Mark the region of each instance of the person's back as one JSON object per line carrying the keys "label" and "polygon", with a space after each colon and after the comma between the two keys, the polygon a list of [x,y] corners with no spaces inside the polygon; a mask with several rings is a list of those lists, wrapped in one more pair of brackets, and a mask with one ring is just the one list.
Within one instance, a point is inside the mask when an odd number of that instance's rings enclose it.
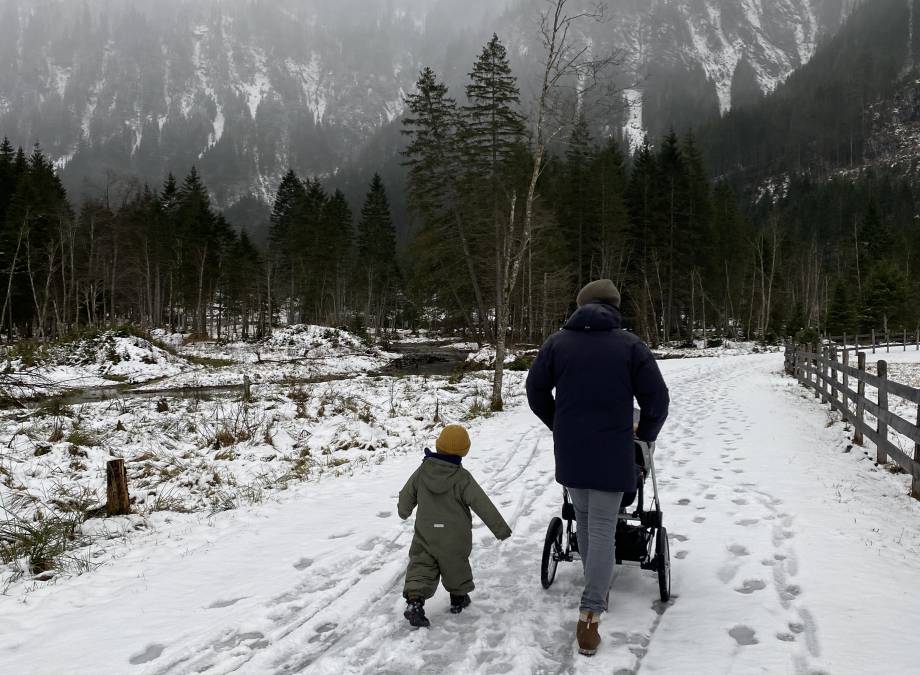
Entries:
{"label": "person's back", "polygon": [[[623,329],[619,310],[620,294],[610,280],[600,280],[585,287],[578,296],[578,308],[563,328],[544,343],[527,377],[527,393],[531,410],[553,431],[557,481],[569,490],[579,523],[578,538],[586,579],[577,632],[580,652],[589,656],[595,652],[600,641],[597,629],[598,616],[607,609],[607,596],[612,578],[616,526],[623,493],[636,491],[634,436],[646,442],[654,442],[668,414],[669,393],[651,352],[639,338]],[[638,428],[634,431],[634,398],[641,410]]]}
{"label": "person's back", "polygon": [[549,338],[534,363],[527,380],[528,398],[532,409],[554,433],[558,481],[568,487],[630,492],[635,490],[633,431],[634,398],[639,402],[641,414],[636,437],[650,442],[655,440],[667,416],[669,401],[668,392],[650,350],[637,336],[622,329],[622,320],[618,308],[610,302],[591,300],[584,303],[570,318],[564,329]]}

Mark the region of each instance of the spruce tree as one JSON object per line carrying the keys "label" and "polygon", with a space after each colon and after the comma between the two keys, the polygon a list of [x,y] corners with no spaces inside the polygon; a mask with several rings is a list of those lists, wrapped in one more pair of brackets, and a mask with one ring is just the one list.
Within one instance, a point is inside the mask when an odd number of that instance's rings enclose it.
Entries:
{"label": "spruce tree", "polygon": [[396,262],[396,238],[387,195],[380,174],[374,174],[362,211],[358,229],[357,253],[357,269],[366,292],[365,318],[369,319],[373,314],[378,332],[383,328],[387,303],[398,273]]}
{"label": "spruce tree", "polygon": [[499,173],[501,166],[511,161],[518,145],[523,142],[525,127],[523,115],[518,111],[520,92],[507,57],[507,51],[496,34],[484,47],[469,76],[471,80],[466,89],[468,103],[463,109],[463,143],[464,157],[472,171],[492,177]]}

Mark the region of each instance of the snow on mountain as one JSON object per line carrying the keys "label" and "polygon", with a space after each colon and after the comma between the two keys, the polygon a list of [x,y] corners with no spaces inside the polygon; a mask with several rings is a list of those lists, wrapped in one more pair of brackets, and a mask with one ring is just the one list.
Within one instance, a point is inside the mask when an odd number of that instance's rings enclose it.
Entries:
{"label": "snow on mountain", "polygon": [[[306,175],[329,175],[358,158],[378,131],[402,116],[405,92],[412,90],[419,68],[429,64],[445,74],[456,96],[482,42],[493,30],[517,46],[514,66],[524,84],[538,65],[531,55],[539,50],[533,21],[543,1],[378,0],[222,1],[166,0],[156,5],[130,0],[116,6],[97,0],[79,4],[53,0],[37,5],[21,0],[0,0],[0,21],[15,38],[0,44],[0,134],[26,146],[38,140],[63,172],[67,187],[78,194],[98,183],[106,170],[139,176],[155,185],[168,170],[181,172],[196,163],[224,207],[253,192],[267,199],[288,167]],[[646,132],[698,123],[711,104],[687,105],[686,96],[712,97],[712,110],[728,111],[742,60],[751,66],[761,91],[768,91],[811,57],[820,38],[835,29],[844,13],[842,0],[610,0],[608,22],[586,27],[581,37],[599,54],[610,48],[623,48],[626,62],[619,75],[628,89],[622,118],[604,125],[637,144]],[[690,93],[673,93],[669,78],[683,82]]]}

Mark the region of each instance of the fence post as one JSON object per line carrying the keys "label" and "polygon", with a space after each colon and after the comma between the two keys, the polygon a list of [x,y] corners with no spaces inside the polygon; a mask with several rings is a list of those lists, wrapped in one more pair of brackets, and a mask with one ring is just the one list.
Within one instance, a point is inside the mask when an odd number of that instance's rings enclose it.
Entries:
{"label": "fence post", "polygon": [[845,352],[847,349],[848,344],[847,339],[847,335],[844,331],[843,338],[843,346]]}
{"label": "fence post", "polygon": [[821,379],[820,383],[821,387],[821,402],[825,404],[828,403],[828,381],[827,383],[829,368],[829,348],[826,346],[822,346],[821,355]]}
{"label": "fence post", "polygon": [[814,359],[815,365],[814,369],[815,373],[815,398],[821,398],[821,376],[819,373],[819,369],[821,366],[821,350],[817,342],[812,347],[812,352],[815,356]]}
{"label": "fence post", "polygon": [[886,353],[890,353],[890,334],[888,330],[886,330],[885,335]]}
{"label": "fence post", "polygon": [[[911,494],[915,499],[920,499],[920,480],[916,474],[913,474]],[[920,438],[915,442],[914,453],[914,461],[920,463]],[[920,433],[920,394],[918,394],[916,404],[917,402],[917,418],[916,427]]]}
{"label": "fence post", "polygon": [[123,515],[130,513],[130,500],[128,491],[126,470],[123,458],[108,460],[106,467],[107,491],[106,513],[108,516]]}
{"label": "fence post", "polygon": [[871,332],[872,349],[872,353],[875,354],[876,352],[876,338],[875,331],[873,328]]}
{"label": "fence post", "polygon": [[907,352],[907,336],[906,329],[907,328],[903,329],[903,351]]}
{"label": "fence post", "polygon": [[857,357],[858,362],[857,366],[860,373],[857,385],[856,416],[855,429],[853,441],[856,445],[862,446],[864,442],[863,435],[865,390],[865,382],[866,356],[865,352],[858,352]]}
{"label": "fence post", "polygon": [[831,407],[832,410],[836,408],[839,409],[838,398],[838,392],[836,388],[838,375],[838,354],[836,346],[832,346],[830,349],[830,360],[829,364],[830,382],[828,383]]}
{"label": "fence post", "polygon": [[[878,376],[880,380],[878,391],[878,405],[880,414],[888,411],[888,389],[887,385],[888,369],[887,361],[881,360],[877,362]],[[877,446],[877,464],[883,464],[887,463],[887,454],[885,450],[885,446],[888,438],[888,426],[879,414],[877,421],[877,431],[878,435]]]}
{"label": "fence post", "polygon": [[844,422],[846,423],[849,413],[849,386],[848,388],[849,378],[848,370],[849,364],[849,354],[848,350],[844,350],[843,355],[843,375],[842,379],[843,389],[842,395],[843,403]]}

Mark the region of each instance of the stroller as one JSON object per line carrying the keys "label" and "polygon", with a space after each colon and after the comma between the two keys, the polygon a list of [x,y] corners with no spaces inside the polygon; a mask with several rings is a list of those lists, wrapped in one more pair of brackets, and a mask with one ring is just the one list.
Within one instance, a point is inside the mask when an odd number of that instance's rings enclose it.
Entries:
{"label": "stroller", "polygon": [[[638,563],[640,569],[657,572],[661,602],[667,602],[671,596],[669,546],[666,528],[663,526],[654,465],[654,444],[649,444],[636,440],[634,444],[636,460],[637,492],[624,495],[615,535],[616,565],[625,562]],[[548,526],[541,562],[541,582],[544,589],[548,589],[554,582],[559,561],[572,562],[579,557],[575,510],[567,490],[563,487],[563,504],[561,517],[554,517]],[[645,508],[645,482],[650,474],[652,481],[652,495],[650,509]]]}

